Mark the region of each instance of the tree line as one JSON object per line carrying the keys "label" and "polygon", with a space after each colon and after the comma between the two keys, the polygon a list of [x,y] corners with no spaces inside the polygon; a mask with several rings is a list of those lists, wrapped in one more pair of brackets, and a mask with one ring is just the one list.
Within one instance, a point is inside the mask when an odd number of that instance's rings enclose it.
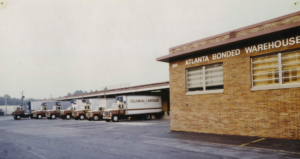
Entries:
{"label": "tree line", "polygon": [[[80,94],[87,93],[88,93],[87,91],[77,90],[72,94],[73,93],[68,93],[67,96]],[[94,90],[90,90],[89,94],[90,93],[94,92],[92,91]],[[107,90],[106,86],[103,90]],[[98,90],[93,91],[96,92],[98,91]]]}
{"label": "tree line", "polygon": [[[3,96],[0,96],[0,105],[5,105],[5,97],[6,99],[6,104],[9,105],[22,105],[22,98],[13,98],[9,95],[7,94]],[[23,105],[27,105],[27,102],[35,100],[41,100],[39,99],[28,98],[23,100]]]}

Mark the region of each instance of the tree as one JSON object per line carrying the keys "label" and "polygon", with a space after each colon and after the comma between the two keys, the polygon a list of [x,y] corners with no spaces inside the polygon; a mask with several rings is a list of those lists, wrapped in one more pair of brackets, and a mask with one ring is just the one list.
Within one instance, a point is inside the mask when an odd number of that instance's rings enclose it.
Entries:
{"label": "tree", "polygon": [[91,89],[90,93],[94,92],[92,91]]}
{"label": "tree", "polygon": [[67,96],[71,96],[73,94],[69,93],[68,92]]}

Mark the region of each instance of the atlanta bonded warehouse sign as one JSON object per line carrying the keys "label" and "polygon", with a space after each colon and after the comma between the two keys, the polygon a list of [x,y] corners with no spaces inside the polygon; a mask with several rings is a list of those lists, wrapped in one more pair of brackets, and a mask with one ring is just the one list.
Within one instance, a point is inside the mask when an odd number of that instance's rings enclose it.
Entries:
{"label": "atlanta bonded warehouse sign", "polygon": [[[278,48],[282,46],[287,46],[296,44],[300,44],[300,36],[295,36],[297,37],[285,38],[287,39],[278,40],[266,43],[249,46],[244,48],[246,53],[250,53],[267,50],[270,49]],[[240,55],[241,51],[240,49],[235,49],[233,50],[212,54],[212,60],[214,60],[231,57]],[[202,56],[200,57],[193,58],[191,59],[187,59],[185,65],[196,64],[198,63],[210,61],[208,56]]]}

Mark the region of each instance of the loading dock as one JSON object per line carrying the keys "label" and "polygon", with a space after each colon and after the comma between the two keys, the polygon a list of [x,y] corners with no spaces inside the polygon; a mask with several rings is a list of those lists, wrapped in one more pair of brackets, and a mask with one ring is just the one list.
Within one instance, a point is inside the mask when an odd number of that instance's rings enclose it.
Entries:
{"label": "loading dock", "polygon": [[115,89],[106,90],[89,93],[67,96],[59,98],[54,99],[60,101],[66,100],[79,99],[85,98],[83,99],[98,98],[115,98],[116,96],[123,95],[150,95],[161,96],[162,98],[162,109],[164,112],[164,119],[169,119],[170,115],[170,107],[169,86],[169,82],[159,82],[161,83],[156,83],[141,85],[136,86],[126,87]]}

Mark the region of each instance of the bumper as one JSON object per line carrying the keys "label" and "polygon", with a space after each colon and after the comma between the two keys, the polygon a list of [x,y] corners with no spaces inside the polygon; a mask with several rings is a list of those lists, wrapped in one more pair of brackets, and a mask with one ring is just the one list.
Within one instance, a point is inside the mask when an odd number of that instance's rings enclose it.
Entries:
{"label": "bumper", "polygon": [[112,117],[107,117],[103,116],[103,119],[112,119]]}

